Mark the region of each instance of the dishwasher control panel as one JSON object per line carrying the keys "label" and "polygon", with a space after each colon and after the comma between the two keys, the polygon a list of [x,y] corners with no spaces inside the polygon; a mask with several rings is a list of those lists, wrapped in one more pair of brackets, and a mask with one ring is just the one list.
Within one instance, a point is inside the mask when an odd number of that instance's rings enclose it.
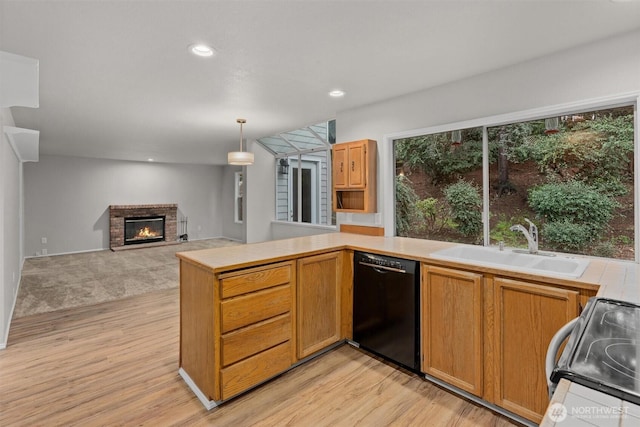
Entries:
{"label": "dishwasher control panel", "polygon": [[388,269],[404,273],[415,274],[417,270],[417,262],[415,261],[387,256],[361,252],[356,251],[354,254],[354,263],[364,265],[371,267],[379,267],[383,269]]}
{"label": "dishwasher control panel", "polygon": [[370,254],[363,254],[366,261],[364,261],[377,266],[396,268],[397,269],[403,269],[403,262],[395,260],[388,257],[380,257]]}

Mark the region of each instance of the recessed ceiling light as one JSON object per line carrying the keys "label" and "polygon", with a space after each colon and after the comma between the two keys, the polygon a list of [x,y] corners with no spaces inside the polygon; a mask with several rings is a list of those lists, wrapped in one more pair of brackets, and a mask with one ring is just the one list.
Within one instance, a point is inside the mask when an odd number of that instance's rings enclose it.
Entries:
{"label": "recessed ceiling light", "polygon": [[337,89],[338,90],[333,90],[329,92],[329,96],[334,97],[343,97],[345,94],[345,92],[341,90]]}
{"label": "recessed ceiling light", "polygon": [[207,57],[213,56],[214,52],[213,48],[203,44],[194,44],[189,46],[189,51],[194,54],[198,56]]}
{"label": "recessed ceiling light", "polygon": [[155,160],[152,158],[148,158],[148,160],[147,158],[148,162],[152,162]]}

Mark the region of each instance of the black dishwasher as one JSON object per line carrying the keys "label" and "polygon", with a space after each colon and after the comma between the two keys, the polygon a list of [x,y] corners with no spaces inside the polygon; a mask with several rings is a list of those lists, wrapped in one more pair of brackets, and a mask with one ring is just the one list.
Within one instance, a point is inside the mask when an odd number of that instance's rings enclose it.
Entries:
{"label": "black dishwasher", "polygon": [[362,348],[399,364],[413,371],[420,371],[419,302],[419,262],[403,259],[355,251],[354,256],[353,337],[353,341]]}

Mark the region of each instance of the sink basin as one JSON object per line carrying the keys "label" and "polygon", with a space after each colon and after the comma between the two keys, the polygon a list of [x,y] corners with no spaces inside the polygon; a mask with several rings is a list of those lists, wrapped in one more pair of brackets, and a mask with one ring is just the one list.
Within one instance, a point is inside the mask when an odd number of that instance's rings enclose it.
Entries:
{"label": "sink basin", "polygon": [[517,252],[507,249],[501,251],[496,248],[473,246],[459,245],[432,253],[431,256],[434,258],[487,267],[501,268],[523,272],[574,278],[580,277],[590,263],[588,259],[557,256],[551,257],[542,255]]}

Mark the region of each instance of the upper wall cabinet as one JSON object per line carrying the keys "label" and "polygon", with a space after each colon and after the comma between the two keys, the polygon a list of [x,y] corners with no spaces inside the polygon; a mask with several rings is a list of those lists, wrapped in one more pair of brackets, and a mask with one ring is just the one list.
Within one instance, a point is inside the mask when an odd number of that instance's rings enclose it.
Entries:
{"label": "upper wall cabinet", "polygon": [[0,107],[5,108],[15,106],[19,106],[35,108],[39,108],[39,60],[1,51],[0,51]]}
{"label": "upper wall cabinet", "polygon": [[333,153],[333,207],[336,212],[372,213],[376,211],[376,162],[377,156],[376,141],[369,139],[334,145],[332,149]]}

